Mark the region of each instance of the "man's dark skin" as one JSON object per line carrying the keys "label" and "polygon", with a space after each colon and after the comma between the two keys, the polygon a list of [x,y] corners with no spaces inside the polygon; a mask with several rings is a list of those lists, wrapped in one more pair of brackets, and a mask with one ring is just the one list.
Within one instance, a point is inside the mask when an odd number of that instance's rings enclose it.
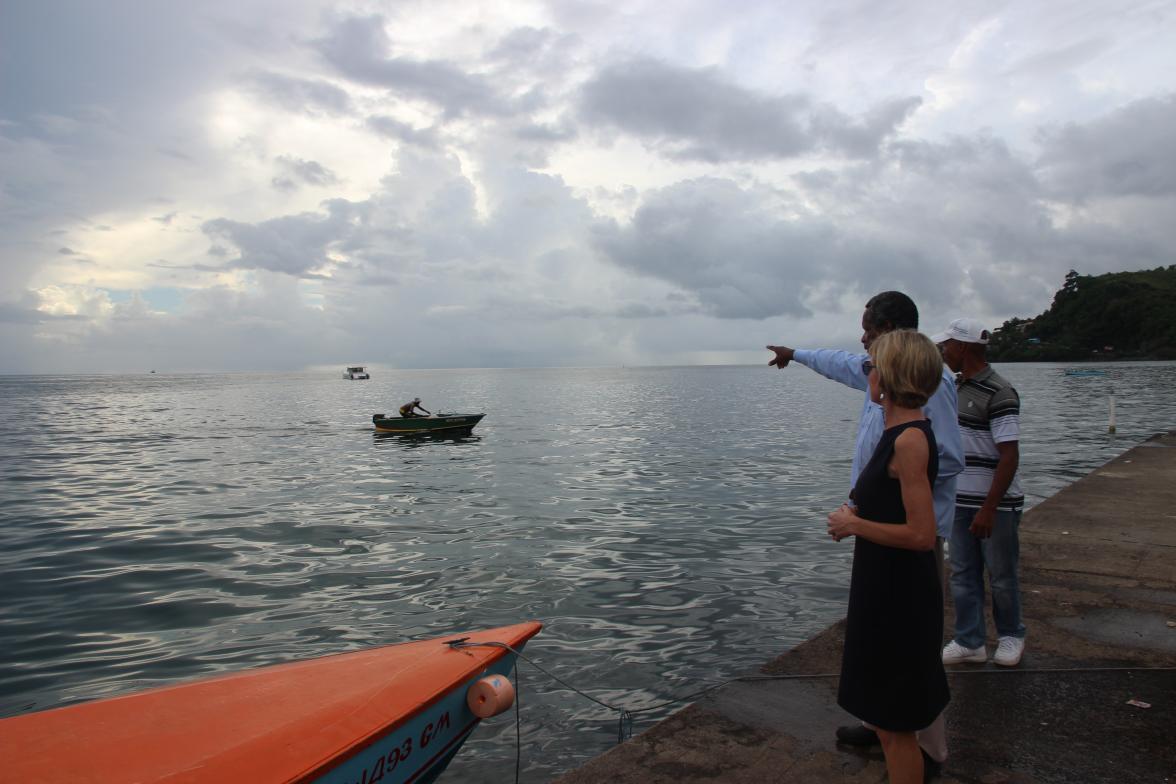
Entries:
{"label": "man's dark skin", "polygon": [[[1014,477],[1019,464],[1019,442],[1011,441],[995,444],[999,454],[998,462],[993,475],[993,480],[983,505],[976,513],[968,531],[978,538],[985,539],[991,536],[998,506]],[[985,345],[976,343],[968,343],[949,339],[939,345],[945,364],[963,380],[970,379],[988,367]]]}
{"label": "man's dark skin", "polygon": [[[891,331],[895,328],[891,322],[884,322],[880,325],[872,323],[868,309],[863,312],[862,323],[863,332],[861,339],[862,345],[868,351],[873,342],[881,335]],[[769,365],[784,369],[793,359],[795,350],[791,347],[768,345],[767,349],[775,353],[775,358],[769,361]]]}

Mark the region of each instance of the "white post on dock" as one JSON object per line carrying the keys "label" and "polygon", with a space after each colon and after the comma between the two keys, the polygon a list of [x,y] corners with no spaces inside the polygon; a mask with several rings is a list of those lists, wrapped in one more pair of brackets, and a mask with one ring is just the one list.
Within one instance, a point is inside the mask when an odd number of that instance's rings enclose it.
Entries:
{"label": "white post on dock", "polygon": [[1109,425],[1108,432],[1112,434],[1116,432],[1115,403],[1115,397],[1113,393],[1109,397]]}

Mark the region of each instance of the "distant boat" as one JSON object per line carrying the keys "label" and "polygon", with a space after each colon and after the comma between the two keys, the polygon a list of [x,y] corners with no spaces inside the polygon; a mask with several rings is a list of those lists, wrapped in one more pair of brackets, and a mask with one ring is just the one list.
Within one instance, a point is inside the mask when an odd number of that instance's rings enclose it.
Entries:
{"label": "distant boat", "polygon": [[1068,368],[1064,370],[1064,375],[1069,376],[1104,376],[1108,374],[1105,370],[1092,368]]}
{"label": "distant boat", "polygon": [[365,366],[348,366],[343,373],[343,378],[349,380],[369,380],[370,376],[367,372]]}
{"label": "distant boat", "polygon": [[506,679],[517,655],[501,647],[470,647],[469,643],[490,642],[504,644],[517,651],[543,627],[536,621],[522,624],[287,663],[0,720],[0,752],[4,781],[47,782],[59,780],[63,771],[74,771],[67,777],[97,784],[120,782],[282,782],[290,784],[329,784],[431,782],[443,771],[482,718],[507,709],[513,700],[513,688]]}
{"label": "distant boat", "polygon": [[484,413],[476,414],[442,414],[426,417],[388,417],[383,414],[373,414],[372,419],[376,432],[387,433],[395,433],[403,435],[417,435],[440,434],[450,435],[472,431],[473,427],[484,417]]}

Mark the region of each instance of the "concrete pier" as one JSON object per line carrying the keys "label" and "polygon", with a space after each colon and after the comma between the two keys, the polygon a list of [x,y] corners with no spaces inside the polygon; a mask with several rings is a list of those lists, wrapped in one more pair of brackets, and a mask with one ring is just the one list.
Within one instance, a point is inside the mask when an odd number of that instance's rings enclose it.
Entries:
{"label": "concrete pier", "polygon": [[[948,668],[952,697],[948,717],[950,755],[940,780],[948,784],[1030,784],[1038,782],[1176,782],[1176,431],[1158,435],[1120,456],[1026,513],[1022,521],[1022,585],[1028,646],[1019,668],[963,664]],[[687,784],[691,782],[884,782],[886,777],[880,748],[860,750],[836,744],[835,727],[854,721],[835,704],[838,677],[844,621],[763,666],[758,675],[824,675],[824,677],[730,683],[636,737],[558,779],[559,784]],[[954,609],[947,603],[944,627],[950,635]],[[989,619],[989,650],[996,644]]]}

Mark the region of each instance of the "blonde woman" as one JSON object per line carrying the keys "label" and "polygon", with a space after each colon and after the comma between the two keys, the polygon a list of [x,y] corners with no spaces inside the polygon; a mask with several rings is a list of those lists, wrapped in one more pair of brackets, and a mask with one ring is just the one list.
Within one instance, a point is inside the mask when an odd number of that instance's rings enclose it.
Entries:
{"label": "blonde woman", "polygon": [[872,344],[866,366],[871,398],[883,408],[885,429],[872,457],[860,474],[852,496],[855,507],[845,504],[828,516],[828,532],[836,542],[850,536],[856,537],[838,704],[876,730],[883,748],[891,784],[917,784],[924,781],[924,758],[914,733],[931,725],[950,700],[940,653],[943,633],[942,593],[934,556],[936,524],[931,491],[938,469],[936,442],[929,422],[921,410],[941,382],[943,357],[927,337],[911,329],[885,333]]}

